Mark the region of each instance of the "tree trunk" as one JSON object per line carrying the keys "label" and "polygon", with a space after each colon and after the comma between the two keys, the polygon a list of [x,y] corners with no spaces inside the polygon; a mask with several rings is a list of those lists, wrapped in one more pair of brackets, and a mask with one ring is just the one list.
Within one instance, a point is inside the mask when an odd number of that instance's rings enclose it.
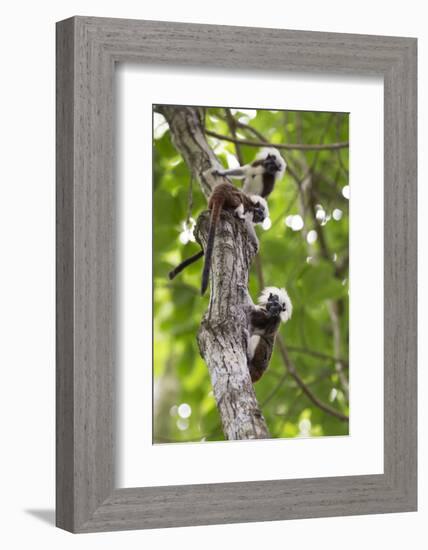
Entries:
{"label": "tree trunk", "polygon": [[200,183],[203,192],[208,199],[213,188],[217,181],[216,177],[211,174],[214,169],[221,169],[222,167],[217,158],[209,146],[206,140],[202,124],[202,110],[192,107],[156,106],[155,109],[165,117],[169,126],[173,143],[176,148],[180,153],[188,166],[191,173]]}
{"label": "tree trunk", "polygon": [[[218,225],[212,259],[211,292],[209,308],[202,321],[198,335],[199,349],[209,369],[214,394],[226,439],[246,439],[269,438],[269,432],[258,405],[248,368],[247,356],[249,311],[253,304],[247,290],[249,267],[258,247],[253,231],[247,229],[247,225],[228,212],[222,212]],[[201,113],[199,109],[188,107],[157,106],[156,110],[164,115],[169,125],[173,143],[186,162],[193,176],[197,178],[207,198],[216,184],[225,181],[212,175],[213,170],[222,167],[207,143],[201,121]],[[205,248],[209,222],[209,212],[205,211],[198,219],[195,235],[201,245]]]}
{"label": "tree trunk", "polygon": [[[249,312],[253,304],[247,290],[249,266],[259,247],[243,222],[227,212],[223,212],[218,224],[212,260],[211,291],[209,308],[202,321],[198,335],[198,343],[201,354],[208,366],[212,383],[214,396],[221,416],[224,433],[227,439],[253,439],[269,437],[267,426],[259,408],[250,377],[246,352],[249,338]],[[199,217],[196,233],[197,239],[205,248],[209,223],[209,212],[205,212]]]}

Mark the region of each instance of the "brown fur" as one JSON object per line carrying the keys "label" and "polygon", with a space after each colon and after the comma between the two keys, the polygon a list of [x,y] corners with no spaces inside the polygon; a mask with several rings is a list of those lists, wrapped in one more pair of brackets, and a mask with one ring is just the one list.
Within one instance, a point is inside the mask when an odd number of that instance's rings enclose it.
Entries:
{"label": "brown fur", "polygon": [[210,224],[207,241],[204,266],[202,275],[201,294],[204,294],[208,286],[209,276],[216,229],[217,223],[222,209],[229,209],[234,210],[242,204],[244,208],[244,212],[254,210],[255,205],[247,195],[243,192],[229,183],[223,183],[215,186],[208,203],[208,207],[211,211]]}
{"label": "brown fur", "polygon": [[242,203],[245,211],[251,210],[254,206],[249,197],[239,189],[229,183],[223,183],[215,186],[215,187],[209,199],[208,208],[212,211],[221,205],[221,208],[230,209],[236,209]]}
{"label": "brown fur", "polygon": [[169,278],[172,279],[188,266],[196,261],[200,258],[205,255],[204,267],[202,277],[201,292],[203,295],[208,285],[211,263],[211,259],[214,243],[216,226],[222,209],[234,210],[242,204],[245,212],[256,212],[258,206],[254,204],[248,195],[228,182],[216,185],[209,199],[208,207],[211,212],[210,221],[210,225],[207,240],[206,251],[201,251],[184,260],[175,268],[169,272]]}
{"label": "brown fur", "polygon": [[252,335],[259,335],[260,339],[254,353],[253,357],[249,363],[249,368],[251,379],[253,383],[259,380],[267,369],[270,362],[276,335],[280,325],[280,316],[270,316],[266,310],[262,308],[257,308],[251,312],[251,331]]}

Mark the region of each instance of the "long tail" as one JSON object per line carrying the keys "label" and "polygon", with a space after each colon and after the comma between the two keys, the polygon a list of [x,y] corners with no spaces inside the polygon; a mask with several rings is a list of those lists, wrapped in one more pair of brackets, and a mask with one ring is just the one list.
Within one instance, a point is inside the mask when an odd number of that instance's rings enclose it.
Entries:
{"label": "long tail", "polygon": [[196,261],[204,255],[203,249],[197,253],[190,257],[184,260],[176,267],[172,270],[170,271],[168,275],[170,280],[174,279],[175,277],[189,265],[190,265]]}
{"label": "long tail", "polygon": [[201,294],[204,294],[208,286],[212,255],[213,251],[215,236],[216,229],[218,220],[219,219],[223,204],[224,201],[218,200],[215,201],[211,210],[211,216],[206,248],[205,252],[204,265],[202,276],[201,289]]}

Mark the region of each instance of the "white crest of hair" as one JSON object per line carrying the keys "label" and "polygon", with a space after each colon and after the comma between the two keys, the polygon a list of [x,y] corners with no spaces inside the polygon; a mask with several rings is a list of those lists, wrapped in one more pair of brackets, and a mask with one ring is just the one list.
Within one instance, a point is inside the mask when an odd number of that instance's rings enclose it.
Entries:
{"label": "white crest of hair", "polygon": [[258,160],[267,158],[268,155],[274,156],[281,166],[281,168],[276,177],[278,180],[282,178],[285,172],[287,166],[285,161],[277,149],[273,147],[265,147],[260,150],[256,156],[257,161]]}
{"label": "white crest of hair", "polygon": [[270,294],[277,295],[279,301],[282,306],[285,306],[285,311],[281,312],[280,316],[282,322],[286,322],[291,318],[293,309],[291,300],[287,292],[284,288],[270,287],[265,287],[259,297],[258,301],[261,306],[265,306],[269,299]]}

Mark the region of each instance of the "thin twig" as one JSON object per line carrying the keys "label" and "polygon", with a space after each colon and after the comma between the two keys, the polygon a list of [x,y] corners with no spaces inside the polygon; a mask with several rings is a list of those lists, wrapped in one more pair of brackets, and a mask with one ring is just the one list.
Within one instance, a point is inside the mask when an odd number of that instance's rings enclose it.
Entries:
{"label": "thin twig", "polygon": [[[341,151],[337,149],[337,156],[339,164],[340,167],[344,174],[346,180],[348,180],[349,176],[349,172],[347,168],[345,166],[341,155]],[[337,113],[336,120],[336,139],[339,140],[341,127],[343,124],[343,119],[339,113]]]}
{"label": "thin twig", "polygon": [[290,212],[294,205],[299,194],[299,191],[297,190],[291,201],[288,204],[285,210],[272,222],[271,229],[275,226],[287,216]]}
{"label": "thin twig", "polygon": [[259,131],[255,128],[248,124],[243,123],[239,121],[237,121],[237,126],[242,129],[249,131],[255,135],[261,142],[265,142],[267,143],[268,141],[264,135]]}
{"label": "thin twig", "polygon": [[339,361],[347,365],[348,361],[342,358],[339,358],[326,354],[313,350],[305,348],[293,346],[288,346],[288,350],[292,352],[305,354],[308,355],[333,362]]}
{"label": "thin twig", "polygon": [[288,373],[286,372],[285,372],[280,379],[277,384],[271,392],[265,399],[261,404],[262,408],[270,402],[273,397],[277,394],[286,381],[288,377]]}
{"label": "thin twig", "polygon": [[[263,143],[267,146],[272,146],[269,141],[261,132],[249,125],[238,121],[236,121],[237,126],[242,129],[248,131],[252,133]],[[287,172],[297,181],[299,181],[299,177],[291,165],[291,160],[289,156],[285,156],[283,152],[282,154],[287,165]]]}
{"label": "thin twig", "polygon": [[[284,365],[287,371],[292,377],[303,392],[316,406],[325,412],[343,421],[349,421],[349,417],[332,407],[328,405],[315,396],[315,395],[303,381],[298,374],[294,364],[290,358],[284,341],[281,334],[278,334],[276,340],[277,345],[283,359]],[[264,285],[263,276],[263,271],[261,270],[262,278],[258,273],[258,281],[260,289],[262,289]]]}
{"label": "thin twig", "polygon": [[264,141],[259,141],[235,138],[218,133],[210,130],[206,130],[205,133],[210,136],[222,140],[240,144],[241,145],[246,145],[256,147],[274,147],[278,149],[290,150],[311,151],[331,150],[335,150],[349,147],[349,141],[325,144],[295,144],[275,143],[271,143]]}
{"label": "thin twig", "polygon": [[[311,178],[311,185],[308,191],[308,195],[309,209],[312,219],[317,231],[319,245],[322,257],[329,262],[333,262],[336,277],[336,266],[333,261],[325,236],[324,229],[320,221],[316,215],[316,200],[315,195],[316,191],[314,178]],[[339,302],[337,300],[329,302],[329,312],[333,334],[334,351],[335,355],[339,356],[341,352],[341,332],[338,314]],[[335,368],[339,378],[344,393],[349,400],[349,384],[348,379],[344,371],[344,363],[340,360],[335,361]],[[328,120],[326,125],[320,138],[321,143],[323,141],[334,118],[333,112]],[[308,174],[312,174],[318,160],[319,152],[317,152],[314,157],[313,161],[307,171]]]}
{"label": "thin twig", "polygon": [[321,401],[303,381],[297,373],[295,365],[290,358],[284,341],[280,333],[277,337],[276,342],[288,372],[292,377],[303,392],[318,408],[342,421],[349,421],[349,417],[343,413]]}
{"label": "thin twig", "polygon": [[[226,120],[229,127],[230,132],[233,137],[233,138],[237,140],[236,129],[237,125],[237,122],[233,116],[230,109],[226,108],[225,107]],[[244,164],[240,144],[236,140],[235,145],[235,149],[239,164],[242,166]]]}
{"label": "thin twig", "polygon": [[[329,305],[329,311],[333,333],[334,351],[335,354],[339,355],[341,351],[341,333],[339,315],[339,302],[336,300],[332,300]],[[335,368],[337,373],[344,392],[348,400],[349,398],[349,386],[348,379],[344,371],[344,366],[342,361],[338,360],[335,364]]]}
{"label": "thin twig", "polygon": [[[326,124],[320,137],[320,142],[313,159],[311,165],[307,169],[305,173],[301,179],[301,182],[305,182],[306,178],[310,177],[318,161],[319,157],[320,151],[322,151],[325,146],[324,141],[326,135],[334,118],[334,113],[332,113],[328,119]],[[306,159],[304,159],[304,160],[306,164]],[[348,143],[349,146],[349,142]]]}

